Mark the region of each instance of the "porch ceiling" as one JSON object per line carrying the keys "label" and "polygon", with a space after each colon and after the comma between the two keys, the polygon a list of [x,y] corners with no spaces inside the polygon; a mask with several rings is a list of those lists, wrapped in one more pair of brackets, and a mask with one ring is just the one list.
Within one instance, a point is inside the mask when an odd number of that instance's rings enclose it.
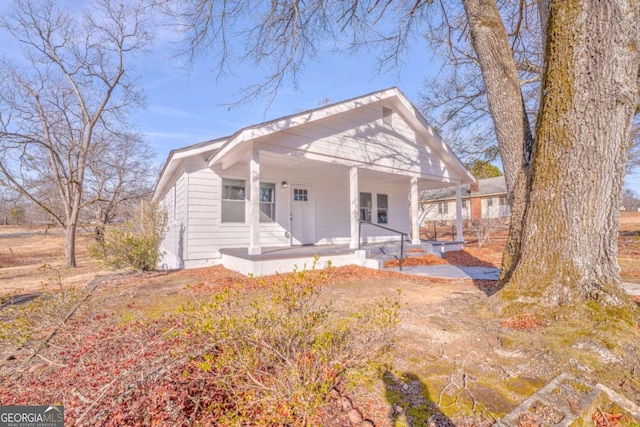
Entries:
{"label": "porch ceiling", "polygon": [[[285,176],[312,173],[321,173],[325,175],[338,176],[344,176],[348,178],[350,166],[349,166],[314,160],[296,156],[289,156],[271,152],[261,151],[260,162],[261,174],[265,174],[274,175],[274,170],[279,175]],[[402,183],[409,186],[411,178],[410,176],[394,174],[385,172],[366,169],[359,169],[359,176],[362,181],[374,181],[382,183]],[[433,181],[421,178],[419,181],[419,190],[424,190],[455,184],[449,184],[438,181]],[[237,165],[243,168],[249,169],[249,153],[238,160]]]}

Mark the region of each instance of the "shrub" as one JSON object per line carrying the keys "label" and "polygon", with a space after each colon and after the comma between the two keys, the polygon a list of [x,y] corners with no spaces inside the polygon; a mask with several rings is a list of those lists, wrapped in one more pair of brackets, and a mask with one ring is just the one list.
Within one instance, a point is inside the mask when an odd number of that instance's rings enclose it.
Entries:
{"label": "shrub", "polygon": [[205,335],[212,344],[212,349],[197,359],[197,364],[207,377],[215,380],[218,396],[208,409],[218,415],[220,425],[317,425],[319,410],[328,403],[331,389],[344,387],[354,381],[377,378],[388,356],[393,337],[393,331],[398,319],[399,304],[397,299],[385,299],[364,310],[342,317],[330,305],[318,303],[318,285],[328,279],[326,271],[303,271],[280,276],[275,285],[269,292],[247,302],[243,296],[228,290],[214,297],[210,303],[186,307],[185,314],[188,335]]}
{"label": "shrub", "polygon": [[155,268],[161,256],[160,247],[166,231],[167,219],[166,212],[154,203],[143,201],[139,206],[133,220],[121,225],[116,225],[101,227],[96,230],[96,242],[90,245],[89,249],[92,256],[101,260],[105,265],[115,268],[130,268],[141,271],[151,270]]}
{"label": "shrub", "polygon": [[67,318],[70,312],[83,296],[83,292],[75,287],[63,287],[61,272],[46,265],[41,268],[54,271],[54,277],[44,282],[37,293],[15,296],[8,296],[0,299],[0,345],[7,346],[28,347],[27,342],[40,339],[53,330],[66,327]]}

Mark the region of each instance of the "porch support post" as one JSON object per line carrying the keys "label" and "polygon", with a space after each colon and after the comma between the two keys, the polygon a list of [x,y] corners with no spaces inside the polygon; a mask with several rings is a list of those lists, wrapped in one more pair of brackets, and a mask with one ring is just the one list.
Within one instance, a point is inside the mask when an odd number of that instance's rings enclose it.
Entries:
{"label": "porch support post", "polygon": [[420,238],[419,209],[419,200],[418,181],[418,177],[412,177],[411,180],[410,195],[411,217],[411,226],[412,244],[420,244],[421,242]]}
{"label": "porch support post", "polygon": [[359,194],[358,171],[357,167],[351,167],[349,173],[350,203],[350,249],[358,249],[360,237],[359,232]]}
{"label": "porch support post", "polygon": [[258,149],[254,146],[252,149],[251,154],[249,176],[249,207],[248,211],[249,223],[249,246],[248,251],[249,255],[257,255],[261,253],[260,238],[260,204],[259,200],[260,184],[260,154]]}
{"label": "porch support post", "polygon": [[456,237],[456,241],[463,242],[463,232],[462,209],[461,188],[461,184],[457,184],[456,187],[456,231],[457,229]]}

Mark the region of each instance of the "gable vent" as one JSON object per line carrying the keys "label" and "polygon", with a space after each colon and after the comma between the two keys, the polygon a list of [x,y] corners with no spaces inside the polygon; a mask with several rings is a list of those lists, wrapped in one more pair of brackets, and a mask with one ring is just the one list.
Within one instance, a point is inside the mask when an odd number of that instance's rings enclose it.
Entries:
{"label": "gable vent", "polygon": [[390,109],[385,107],[382,107],[382,113],[383,123],[385,126],[392,127],[393,125],[393,120],[392,122],[393,114],[393,110]]}

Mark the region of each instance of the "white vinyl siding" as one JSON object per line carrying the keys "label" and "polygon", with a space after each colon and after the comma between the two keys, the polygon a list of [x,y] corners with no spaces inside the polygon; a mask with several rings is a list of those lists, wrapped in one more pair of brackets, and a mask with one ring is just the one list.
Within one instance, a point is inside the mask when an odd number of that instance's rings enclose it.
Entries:
{"label": "white vinyl siding", "polygon": [[219,214],[218,210],[221,194],[221,179],[209,169],[202,169],[189,173],[188,218],[188,225],[186,230],[188,246],[185,256],[187,260],[212,258],[217,250],[215,243],[218,233]]}
{"label": "white vinyl siding", "polygon": [[411,172],[431,174],[438,177],[446,176],[448,167],[426,145],[424,140],[409,127],[399,114],[394,112],[393,128],[386,127],[381,116],[381,105],[371,105],[310,123],[269,136],[258,138],[259,142],[275,147],[281,147],[283,151],[300,150],[306,158],[329,161],[328,156],[334,164],[352,165],[360,163],[368,168],[381,171],[406,173]]}
{"label": "white vinyl siding", "polygon": [[495,218],[506,217],[510,216],[510,207],[505,196],[500,196],[498,197],[494,197],[486,198],[482,200],[482,214],[484,218]]}

